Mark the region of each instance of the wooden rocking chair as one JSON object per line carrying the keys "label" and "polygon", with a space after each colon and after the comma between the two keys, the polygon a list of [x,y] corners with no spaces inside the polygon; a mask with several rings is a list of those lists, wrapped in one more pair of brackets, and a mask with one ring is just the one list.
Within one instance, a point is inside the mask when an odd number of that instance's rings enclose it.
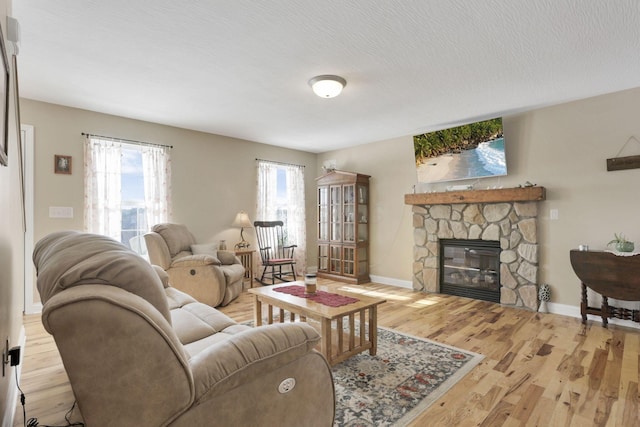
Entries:
{"label": "wooden rocking chair", "polygon": [[[283,221],[255,221],[254,226],[257,238],[263,269],[260,279],[255,279],[264,285],[275,284],[276,279],[285,282],[292,281],[285,278],[285,276],[292,276],[294,282],[296,279],[295,269],[294,250],[298,245],[285,245],[283,225]],[[271,278],[271,283],[266,283],[265,279]],[[282,270],[285,266],[285,271]]]}

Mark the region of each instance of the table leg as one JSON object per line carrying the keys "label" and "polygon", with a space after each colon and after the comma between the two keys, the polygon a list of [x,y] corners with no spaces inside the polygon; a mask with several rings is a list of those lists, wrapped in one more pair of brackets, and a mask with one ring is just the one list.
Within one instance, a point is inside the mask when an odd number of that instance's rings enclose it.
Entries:
{"label": "table leg", "polygon": [[583,282],[582,285],[582,294],[581,307],[582,323],[586,325],[587,321],[587,305],[588,307],[587,300],[587,287]]}
{"label": "table leg", "polygon": [[371,347],[369,351],[370,355],[376,355],[377,351],[377,306],[375,305],[369,308],[369,339],[371,343]]}
{"label": "table leg", "polygon": [[256,327],[262,325],[262,304],[259,300],[257,295],[254,295],[254,324]]}
{"label": "table leg", "polygon": [[321,323],[321,352],[325,357],[331,365],[331,353],[332,349],[331,340],[331,320],[322,318]]}
{"label": "table leg", "polygon": [[604,296],[602,296],[602,301],[601,314],[603,326],[608,329],[609,306],[608,308],[608,297]]}

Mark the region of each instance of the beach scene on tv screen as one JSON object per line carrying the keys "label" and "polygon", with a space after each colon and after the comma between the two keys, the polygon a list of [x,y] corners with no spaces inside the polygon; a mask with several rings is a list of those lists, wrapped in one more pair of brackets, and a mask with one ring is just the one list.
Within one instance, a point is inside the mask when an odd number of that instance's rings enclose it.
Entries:
{"label": "beach scene on tv screen", "polygon": [[427,183],[506,175],[507,173],[502,117],[413,136],[418,182]]}

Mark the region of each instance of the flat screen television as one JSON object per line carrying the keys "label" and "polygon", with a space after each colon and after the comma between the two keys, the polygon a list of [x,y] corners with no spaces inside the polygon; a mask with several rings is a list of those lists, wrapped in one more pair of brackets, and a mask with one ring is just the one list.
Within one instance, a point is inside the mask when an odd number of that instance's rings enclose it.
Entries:
{"label": "flat screen television", "polygon": [[430,183],[498,176],[502,176],[507,174],[504,137],[501,117],[482,121],[413,136],[418,183]]}

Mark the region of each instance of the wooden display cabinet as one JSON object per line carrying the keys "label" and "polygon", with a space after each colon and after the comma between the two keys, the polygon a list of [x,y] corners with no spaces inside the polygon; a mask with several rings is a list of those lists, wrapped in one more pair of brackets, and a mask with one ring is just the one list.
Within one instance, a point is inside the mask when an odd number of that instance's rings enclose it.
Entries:
{"label": "wooden display cabinet", "polygon": [[351,172],[335,170],[317,178],[317,225],[318,247],[318,276],[335,280],[356,284],[369,282],[369,180],[370,176]]}

